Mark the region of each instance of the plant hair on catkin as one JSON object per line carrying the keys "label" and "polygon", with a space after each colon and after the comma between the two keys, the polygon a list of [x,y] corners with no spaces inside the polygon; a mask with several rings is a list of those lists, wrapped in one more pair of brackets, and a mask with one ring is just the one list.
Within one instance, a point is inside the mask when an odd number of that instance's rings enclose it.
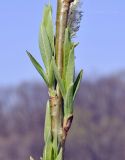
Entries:
{"label": "plant hair on catkin", "polygon": [[80,23],[82,19],[83,13],[80,8],[81,3],[80,0],[73,0],[75,1],[71,2],[68,16],[68,22],[67,23],[70,30],[71,36],[71,37],[75,37],[76,36],[76,32],[78,31],[80,27]]}

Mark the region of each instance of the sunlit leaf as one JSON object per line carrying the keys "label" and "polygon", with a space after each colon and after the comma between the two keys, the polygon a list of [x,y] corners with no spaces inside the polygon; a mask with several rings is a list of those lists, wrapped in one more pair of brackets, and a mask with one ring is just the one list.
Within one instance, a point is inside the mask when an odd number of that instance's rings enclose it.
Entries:
{"label": "sunlit leaf", "polygon": [[70,52],[72,44],[70,36],[70,33],[68,28],[66,28],[65,33],[65,37],[63,49],[64,50],[63,59],[63,77],[65,78],[66,71],[69,57]]}
{"label": "sunlit leaf", "polygon": [[52,54],[51,45],[49,39],[47,35],[46,29],[43,23],[42,22],[40,29],[39,41],[39,45],[41,53],[42,58],[46,69],[48,74],[49,71],[49,64],[50,64],[53,53]]}
{"label": "sunlit leaf", "polygon": [[51,45],[52,50],[54,53],[54,30],[52,18],[52,9],[51,5],[46,5],[44,9],[43,22],[44,26],[45,26],[48,37]]}
{"label": "sunlit leaf", "polygon": [[49,85],[48,82],[47,76],[44,71],[43,69],[33,56],[27,51],[27,53],[32,63],[36,69],[42,77],[47,85],[48,86]]}
{"label": "sunlit leaf", "polygon": [[47,102],[46,111],[45,123],[44,132],[44,141],[46,142],[47,141],[49,136],[51,136],[50,132],[51,128],[51,119],[50,106],[49,101]]}
{"label": "sunlit leaf", "polygon": [[53,146],[53,159],[57,159],[56,158],[58,154],[58,135],[56,135],[55,137],[54,135]]}
{"label": "sunlit leaf", "polygon": [[55,62],[54,57],[52,60],[53,66],[54,74],[59,86],[61,93],[64,98],[65,95],[65,89],[64,84],[61,77]]}
{"label": "sunlit leaf", "polygon": [[56,159],[57,160],[62,160],[63,157],[62,156],[63,152],[62,154],[63,150],[62,152],[62,148],[61,148],[59,153]]}
{"label": "sunlit leaf", "polygon": [[70,53],[67,66],[66,75],[66,87],[67,89],[72,82],[73,84],[74,74],[74,64],[75,66],[74,59],[74,45],[70,51]]}
{"label": "sunlit leaf", "polygon": [[43,153],[43,160],[52,160],[52,151],[53,151],[51,137],[51,131],[49,132],[50,134],[48,134],[47,141],[46,141]]}
{"label": "sunlit leaf", "polygon": [[67,117],[73,113],[73,83],[72,83],[67,90],[67,91],[64,101],[64,116]]}
{"label": "sunlit leaf", "polygon": [[55,78],[54,77],[54,73],[53,68],[52,59],[49,66],[49,69],[48,77],[49,81],[49,86],[52,87],[54,83]]}

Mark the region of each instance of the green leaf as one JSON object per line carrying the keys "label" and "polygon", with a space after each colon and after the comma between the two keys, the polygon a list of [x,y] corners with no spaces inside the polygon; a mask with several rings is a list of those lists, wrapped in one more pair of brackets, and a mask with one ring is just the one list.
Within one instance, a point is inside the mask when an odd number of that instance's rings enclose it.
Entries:
{"label": "green leaf", "polygon": [[51,120],[50,107],[49,101],[47,102],[46,111],[45,123],[44,130],[44,140],[46,144],[46,140],[47,141],[49,136],[52,136],[50,135],[51,125]]}
{"label": "green leaf", "polygon": [[46,5],[44,9],[43,22],[44,26],[45,26],[48,37],[51,45],[52,50],[54,53],[54,30],[52,18],[52,9],[51,5]]}
{"label": "green leaf", "polygon": [[55,138],[54,136],[53,145],[53,159],[55,160],[58,154],[58,136],[56,136]]}
{"label": "green leaf", "polygon": [[72,82],[73,84],[74,74],[74,64],[75,66],[74,57],[74,45],[70,51],[70,53],[67,66],[66,75],[66,87],[67,89]]}
{"label": "green leaf", "polygon": [[47,35],[46,29],[43,23],[42,24],[40,30],[39,41],[39,45],[41,53],[41,54],[45,67],[47,71],[48,74],[49,71],[49,64],[50,64],[53,53],[52,54],[51,45],[49,39]]}
{"label": "green leaf", "polygon": [[73,114],[73,85],[74,87],[73,82],[69,87],[66,94],[64,101],[64,116],[67,117],[68,117],[68,116]]}
{"label": "green leaf", "polygon": [[60,89],[61,93],[64,98],[65,95],[65,89],[64,84],[59,72],[54,59],[53,57],[52,61],[54,73],[56,79]]}
{"label": "green leaf", "polygon": [[61,148],[59,153],[56,159],[57,160],[62,160],[63,156],[62,155],[63,153],[62,148]]}
{"label": "green leaf", "polygon": [[54,75],[53,68],[52,59],[51,62],[49,66],[49,72],[48,74],[49,84],[50,87],[51,89],[54,83]]}
{"label": "green leaf", "polygon": [[31,54],[27,51],[26,51],[32,63],[36,69],[42,77],[47,85],[48,86],[49,85],[48,82],[47,76],[44,71],[42,67],[40,65]]}
{"label": "green leaf", "polygon": [[51,130],[50,133],[48,136],[47,141],[46,141],[44,150],[43,155],[43,160],[52,160],[52,155],[53,157],[52,152],[53,150],[51,138]]}
{"label": "green leaf", "polygon": [[83,73],[83,70],[81,70],[78,75],[74,83],[73,92],[73,101],[75,99],[77,91],[78,91],[82,77]]}
{"label": "green leaf", "polygon": [[72,44],[70,36],[69,28],[66,28],[65,31],[65,37],[63,49],[64,50],[63,63],[63,77],[65,77],[67,66],[70,52],[72,45]]}

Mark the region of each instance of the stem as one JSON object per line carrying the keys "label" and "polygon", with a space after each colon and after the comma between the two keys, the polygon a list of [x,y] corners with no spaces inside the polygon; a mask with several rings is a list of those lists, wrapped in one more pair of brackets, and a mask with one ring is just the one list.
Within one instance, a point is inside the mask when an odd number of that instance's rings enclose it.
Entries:
{"label": "stem", "polygon": [[56,44],[55,49],[56,47],[56,61],[60,74],[62,74],[62,69],[63,65],[62,65],[63,63],[62,59],[63,55],[63,45],[64,41],[65,29],[67,26],[68,13],[69,9],[70,3],[71,0],[58,0],[57,3],[57,10],[56,25]]}
{"label": "stem", "polygon": [[[56,26],[56,42],[55,47],[56,59],[56,63],[60,74],[62,77],[63,67],[63,46],[64,40],[65,30],[67,26],[68,13],[71,0],[57,0],[57,9]],[[63,99],[59,89],[59,88],[58,84],[56,87],[56,91],[58,99],[57,103],[58,117],[57,116],[58,120],[58,124],[57,128],[58,126],[57,132],[58,130],[58,138],[61,148],[62,146],[63,152],[63,160],[64,158],[64,151],[65,139],[63,138]],[[61,132],[62,134],[60,134],[60,130]]]}

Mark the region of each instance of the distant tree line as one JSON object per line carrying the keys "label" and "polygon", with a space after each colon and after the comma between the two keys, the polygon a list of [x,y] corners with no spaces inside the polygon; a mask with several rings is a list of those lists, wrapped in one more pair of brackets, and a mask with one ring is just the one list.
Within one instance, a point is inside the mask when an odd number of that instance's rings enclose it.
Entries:
{"label": "distant tree line", "polygon": [[[66,152],[66,159],[69,160],[125,160],[125,94],[125,82],[117,76],[113,77],[101,78],[95,81],[91,82],[87,80],[82,83],[74,106],[75,112],[74,120],[72,128],[72,133],[69,134]],[[42,152],[41,149],[43,146],[43,139],[41,139],[43,132],[44,122],[44,118],[45,106],[47,98],[47,89],[38,83],[24,83],[19,86],[15,87],[5,88],[0,87],[0,160],[27,160],[32,153],[33,158],[39,159]]]}

